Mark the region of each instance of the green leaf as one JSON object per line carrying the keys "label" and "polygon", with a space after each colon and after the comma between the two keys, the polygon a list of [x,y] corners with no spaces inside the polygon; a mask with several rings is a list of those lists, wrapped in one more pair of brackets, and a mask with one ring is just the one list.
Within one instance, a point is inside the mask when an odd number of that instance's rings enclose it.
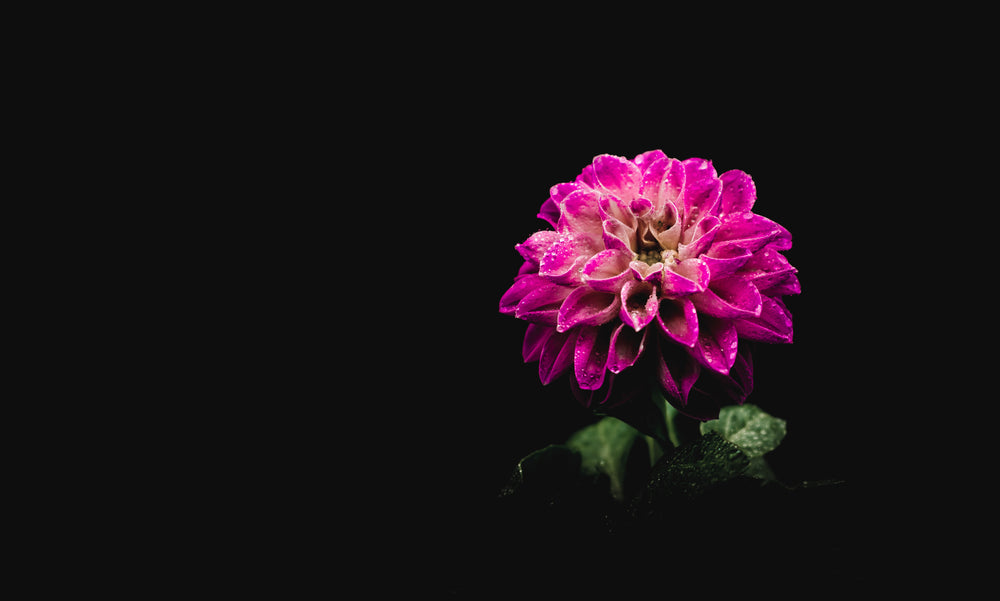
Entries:
{"label": "green leaf", "polygon": [[719,419],[701,423],[700,428],[703,435],[709,432],[717,432],[728,441],[739,447],[751,460],[761,457],[778,446],[786,434],[786,424],[785,420],[771,416],[753,404],[745,404],[740,406],[734,405],[721,408]]}
{"label": "green leaf", "polygon": [[636,440],[640,435],[639,431],[628,424],[614,417],[605,417],[600,421],[577,432],[567,441],[566,446],[580,453],[581,457],[580,469],[584,473],[590,475],[606,474],[610,481],[610,490],[612,497],[621,502],[625,500],[625,476],[630,452]]}
{"label": "green leaf", "polygon": [[709,432],[702,437],[678,447],[674,452],[662,458],[653,468],[648,481],[636,501],[635,510],[641,515],[660,513],[669,508],[673,501],[698,497],[709,489],[739,477],[743,474],[750,462],[747,456],[735,445],[727,441],[716,432]]}

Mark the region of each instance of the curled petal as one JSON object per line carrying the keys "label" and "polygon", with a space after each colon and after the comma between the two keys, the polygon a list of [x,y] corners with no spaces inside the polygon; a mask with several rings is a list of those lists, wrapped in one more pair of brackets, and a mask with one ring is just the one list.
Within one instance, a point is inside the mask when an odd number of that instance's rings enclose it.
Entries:
{"label": "curled petal", "polygon": [[627,327],[625,323],[620,323],[611,335],[609,354],[607,365],[608,370],[614,373],[619,373],[634,364],[642,354],[644,350],[648,328],[636,333],[634,329]]}
{"label": "curled petal", "polygon": [[544,344],[539,357],[539,376],[543,385],[547,385],[565,373],[573,364],[576,339],[579,332],[575,330],[568,333],[557,332],[551,335]]}
{"label": "curled petal", "polygon": [[720,318],[740,318],[750,316],[758,316],[761,311],[761,295],[753,283],[737,276],[733,276],[712,281],[708,289],[690,296],[696,307],[701,313]]}
{"label": "curled petal", "polygon": [[638,218],[645,217],[653,208],[651,201],[644,198],[637,198],[630,203],[629,208],[633,215]]}
{"label": "curled petal", "polygon": [[699,330],[697,311],[693,303],[687,298],[672,300],[660,300],[657,321],[662,331],[673,340],[688,347],[693,347],[698,340]]}
{"label": "curled petal", "polygon": [[738,348],[738,337],[736,327],[731,320],[723,320],[702,316],[697,342],[692,349],[691,354],[700,364],[720,374],[727,375],[735,360]]}
{"label": "curled petal", "polygon": [[781,300],[764,296],[762,300],[762,309],[759,317],[748,317],[734,321],[737,334],[747,339],[772,343],[792,343],[793,331],[791,314]]}
{"label": "curled petal", "polygon": [[619,314],[623,322],[629,325],[638,331],[646,326],[656,317],[659,303],[657,296],[656,287],[653,283],[646,281],[633,281],[625,283],[621,291],[621,306]]}
{"label": "curled petal", "polygon": [[512,286],[501,296],[499,311],[504,314],[514,314],[518,305],[525,296],[534,290],[542,286],[550,285],[547,281],[536,275],[528,274],[517,278]]}
{"label": "curled petal", "polygon": [[630,202],[638,191],[642,177],[639,168],[633,163],[622,157],[610,155],[598,155],[593,161],[594,175],[600,187],[607,192],[616,196],[626,202]]}
{"label": "curled petal", "polygon": [[685,216],[685,228],[691,227],[700,219],[716,212],[723,184],[716,178],[716,173],[710,161],[702,159],[692,158],[684,161],[685,175],[685,184],[683,192],[682,208]]}
{"label": "curled petal", "polygon": [[722,214],[740,213],[750,211],[756,201],[756,190],[754,182],[748,174],[739,170],[731,170],[722,174],[719,178],[723,185],[720,200],[720,208]]}
{"label": "curled petal", "polygon": [[536,217],[547,221],[553,228],[557,227],[559,216],[559,206],[551,197],[542,204]]}
{"label": "curled petal", "polygon": [[665,340],[658,339],[657,358],[655,365],[658,382],[666,396],[679,408],[683,407],[687,404],[690,391],[700,374],[700,366],[684,348]]}
{"label": "curled petal", "polygon": [[586,234],[594,240],[599,240],[602,232],[601,223],[602,218],[599,212],[598,197],[594,191],[586,189],[579,189],[567,195],[560,203],[560,215],[557,228],[560,233],[569,234],[576,236]]}
{"label": "curled petal", "polygon": [[656,162],[667,158],[664,152],[658,149],[641,153],[632,160],[644,175],[651,167]]}
{"label": "curled petal", "polygon": [[612,320],[619,310],[620,304],[619,295],[595,290],[582,286],[576,288],[568,295],[558,311],[557,328],[560,332],[564,332],[578,325],[600,325]]}
{"label": "curled petal", "polygon": [[557,325],[560,308],[564,301],[574,289],[571,287],[558,285],[542,280],[542,283],[535,287],[523,297],[517,305],[515,312],[515,316],[530,322],[553,326]]}
{"label": "curled petal", "polygon": [[789,275],[795,274],[797,270],[793,267],[781,253],[774,250],[769,247],[765,248],[754,254],[745,264],[740,272],[740,276],[753,282],[759,289],[763,291],[787,280]]}
{"label": "curled petal", "polygon": [[635,230],[630,228],[617,219],[609,218],[603,222],[603,241],[607,249],[615,249],[634,252],[634,248]]}
{"label": "curled petal", "polygon": [[672,298],[679,298],[704,291],[709,284],[711,273],[706,263],[699,258],[695,258],[680,262],[663,270],[661,289],[665,297]]}
{"label": "curled petal", "polygon": [[752,255],[749,251],[738,247],[728,247],[730,248],[717,251],[714,247],[707,254],[703,254],[699,257],[709,266],[713,278],[721,278],[732,274],[736,272],[745,265]]}
{"label": "curled petal", "polygon": [[535,232],[524,242],[515,246],[515,250],[519,252],[525,260],[530,262],[538,267],[541,258],[548,250],[560,237],[560,233],[550,230]]}
{"label": "curled petal", "polygon": [[[581,388],[574,374],[570,379],[570,388],[574,396],[584,407],[591,408],[604,405],[613,398],[618,399],[619,395],[618,378],[613,374],[608,374],[604,379],[602,386],[594,390],[588,390]],[[612,397],[613,390],[616,394]]]}
{"label": "curled petal", "polygon": [[631,271],[635,278],[641,281],[648,281],[658,285],[662,281],[664,265],[661,261],[650,265],[642,261],[632,260],[629,265]]}
{"label": "curled petal", "polygon": [[557,332],[554,327],[530,323],[529,322],[525,335],[522,347],[522,355],[525,362],[537,361],[540,357],[544,346],[550,336]]}
{"label": "curled petal", "polygon": [[595,390],[600,388],[604,383],[609,350],[611,327],[583,326],[579,330],[574,353],[574,376],[579,387],[584,390]]}
{"label": "curled petal", "polygon": [[707,250],[711,245],[720,226],[720,222],[718,218],[714,216],[709,216],[699,221],[697,225],[687,231],[692,233],[692,237],[688,243],[680,243],[678,247],[678,255],[682,260],[697,257]]}
{"label": "curled petal", "polygon": [[618,249],[609,249],[594,255],[583,267],[583,281],[592,288],[599,291],[617,294],[626,281],[632,279],[629,267],[632,255],[630,251]]}

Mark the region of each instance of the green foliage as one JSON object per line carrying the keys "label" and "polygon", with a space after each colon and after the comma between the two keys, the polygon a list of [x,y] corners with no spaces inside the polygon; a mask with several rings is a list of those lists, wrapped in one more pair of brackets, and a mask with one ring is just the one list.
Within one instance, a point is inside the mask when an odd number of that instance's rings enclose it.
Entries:
{"label": "green foliage", "polygon": [[624,484],[629,455],[635,442],[642,435],[635,428],[614,417],[605,417],[596,423],[578,431],[567,441],[566,446],[580,454],[581,458],[580,468],[584,474],[594,476],[605,473],[610,479],[610,493],[615,500],[621,502],[625,501]]}

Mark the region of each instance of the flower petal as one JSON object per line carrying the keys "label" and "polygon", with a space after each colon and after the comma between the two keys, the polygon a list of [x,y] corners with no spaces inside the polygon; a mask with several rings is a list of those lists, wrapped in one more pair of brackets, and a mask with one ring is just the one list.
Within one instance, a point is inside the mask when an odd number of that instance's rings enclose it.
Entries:
{"label": "flower petal", "polygon": [[736,327],[731,320],[725,320],[702,316],[700,322],[698,340],[690,353],[700,364],[720,374],[727,375],[735,360],[738,348],[738,336]]}
{"label": "flower petal", "polygon": [[773,343],[791,343],[793,336],[793,328],[791,315],[787,308],[781,300],[764,296],[762,300],[762,309],[759,317],[748,317],[734,321],[737,334],[747,339]]}
{"label": "flower petal", "polygon": [[748,260],[740,271],[740,276],[751,281],[762,291],[786,281],[789,275],[797,273],[797,271],[780,252],[767,247],[756,253]]}
{"label": "flower petal", "polygon": [[700,374],[700,366],[683,347],[657,337],[656,360],[655,365],[658,381],[665,395],[680,408],[686,405],[690,391]]}
{"label": "flower petal", "polygon": [[692,302],[685,298],[672,300],[660,300],[657,320],[661,329],[667,336],[679,343],[688,347],[693,347],[698,339],[699,329],[697,311]]}
{"label": "flower petal", "polygon": [[550,285],[547,281],[536,275],[529,274],[517,278],[514,283],[501,297],[499,309],[502,314],[514,314],[518,305],[525,296],[541,286]]}
{"label": "flower petal", "polygon": [[719,178],[723,185],[720,200],[720,214],[740,213],[750,211],[756,201],[756,190],[755,185],[749,174],[739,170],[731,170],[722,174]]}
{"label": "flower petal", "polygon": [[560,233],[550,230],[545,230],[534,233],[524,242],[515,246],[515,250],[519,252],[525,260],[530,262],[537,266],[545,253],[560,237]]}
{"label": "flower petal", "polygon": [[775,250],[785,250],[791,247],[791,235],[785,228],[765,217],[752,213],[747,212],[736,216],[731,215],[725,220],[717,233],[713,247],[713,251],[719,252],[733,246],[748,250],[752,253],[757,251],[769,244],[774,244]]}
{"label": "flower petal", "polygon": [[572,291],[572,287],[557,285],[542,279],[540,283],[522,298],[516,307],[515,316],[530,322],[553,326],[557,324],[560,307]]}
{"label": "flower petal", "polygon": [[594,254],[592,246],[586,236],[580,237],[569,235],[562,235],[554,242],[542,256],[539,262],[539,275],[552,282],[562,284],[571,284],[582,283],[582,269],[587,260]]}
{"label": "flower petal", "polygon": [[576,343],[574,354],[574,376],[579,387],[584,390],[595,390],[600,388],[604,383],[610,343],[611,327],[584,326],[580,328]]}
{"label": "flower petal", "polygon": [[572,366],[573,362],[576,339],[579,332],[575,330],[568,333],[557,332],[551,335],[543,346],[539,359],[539,376],[543,385],[547,385],[565,373]]}
{"label": "flower petal", "polygon": [[681,260],[697,257],[706,251],[711,245],[720,226],[720,222],[718,218],[714,216],[708,216],[698,222],[696,226],[688,230],[693,236],[688,243],[680,243],[678,246],[678,255]]}
{"label": "flower petal", "polygon": [[711,273],[708,265],[699,258],[689,259],[663,269],[661,288],[664,296],[671,298],[679,298],[704,291],[709,284]]}
{"label": "flower petal", "polygon": [[633,280],[625,283],[621,291],[621,304],[619,314],[623,322],[631,326],[637,331],[645,327],[656,317],[658,309],[657,287],[651,282]]}
{"label": "flower petal", "polygon": [[629,267],[632,255],[630,251],[618,249],[609,249],[596,254],[584,265],[583,276],[584,283],[597,291],[608,292],[617,294],[626,281],[632,279]]}
{"label": "flower petal", "polygon": [[659,160],[668,159],[663,150],[657,149],[638,154],[633,160],[634,163],[644,175],[651,165]]}
{"label": "flower petal", "polygon": [[738,276],[733,276],[712,281],[709,288],[690,297],[700,313],[722,318],[740,318],[750,316],[759,316],[761,309],[761,296],[758,290],[752,283]]}
{"label": "flower petal", "polygon": [[683,192],[682,209],[684,213],[684,223],[685,229],[693,226],[697,221],[706,216],[713,214],[717,211],[718,203],[722,188],[722,184],[716,176],[716,172],[710,161],[696,158],[692,158],[683,161],[685,172],[685,184]]}
{"label": "flower petal", "polygon": [[584,233],[594,240],[600,240],[602,232],[601,222],[602,218],[599,211],[599,201],[598,194],[592,190],[584,189],[579,189],[565,196],[560,203],[560,215],[557,229],[561,233],[579,236]]}
{"label": "flower petal", "polygon": [[620,304],[619,295],[612,293],[594,290],[585,286],[581,286],[574,289],[566,298],[558,312],[557,328],[560,332],[564,332],[578,325],[599,325],[612,320],[619,310]]}
{"label": "flower petal", "polygon": [[606,249],[615,249],[634,252],[635,241],[635,230],[630,228],[617,219],[609,218],[602,223],[603,230],[603,234],[602,238]]}
{"label": "flower petal", "polygon": [[685,181],[685,173],[683,164],[679,161],[664,156],[650,164],[643,172],[643,178],[638,195],[647,199],[652,203],[651,215],[655,218],[660,218],[667,205],[673,205],[680,197]]}
{"label": "flower petal", "polygon": [[627,327],[626,323],[620,323],[611,336],[607,368],[614,373],[619,373],[634,364],[642,354],[644,350],[648,329],[644,329],[640,332],[636,332],[633,328]]}
{"label": "flower petal", "polygon": [[529,323],[527,328],[522,346],[522,355],[525,362],[537,361],[540,357],[544,346],[550,336],[557,332],[555,328],[533,323]]}
{"label": "flower petal", "polygon": [[594,175],[600,187],[605,191],[616,196],[623,201],[627,203],[633,199],[638,191],[642,178],[639,168],[633,163],[622,157],[604,154],[593,158]]}

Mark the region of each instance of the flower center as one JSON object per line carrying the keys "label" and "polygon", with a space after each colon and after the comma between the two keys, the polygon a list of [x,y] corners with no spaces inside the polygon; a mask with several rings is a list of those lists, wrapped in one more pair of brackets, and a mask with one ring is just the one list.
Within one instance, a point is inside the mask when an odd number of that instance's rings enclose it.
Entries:
{"label": "flower center", "polygon": [[[644,220],[640,220],[636,233],[636,246],[637,260],[641,261],[651,266],[657,263],[664,263],[669,266],[676,263],[677,252],[673,249],[665,249],[661,244],[650,224]],[[655,226],[663,226],[662,222],[658,222]]]}

